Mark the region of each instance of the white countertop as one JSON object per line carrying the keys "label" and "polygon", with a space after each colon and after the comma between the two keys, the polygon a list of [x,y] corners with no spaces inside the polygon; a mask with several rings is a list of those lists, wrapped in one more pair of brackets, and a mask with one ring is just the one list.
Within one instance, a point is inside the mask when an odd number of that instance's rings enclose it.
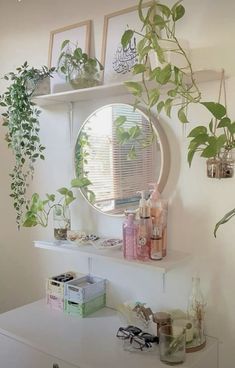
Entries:
{"label": "white countertop", "polygon": [[[115,310],[105,308],[85,318],[81,318],[68,315],[60,311],[51,310],[44,300],[41,300],[13,310],[0,315],[0,333],[32,347],[32,348],[50,355],[81,368],[162,368],[167,366],[160,362],[158,355],[158,350],[151,352],[132,353],[123,350],[121,341],[116,338],[116,331],[123,324]],[[177,367],[194,368],[202,368],[217,367],[208,363],[213,355],[217,354],[217,343],[215,339],[208,338],[206,348],[202,351],[186,355],[186,363]],[[213,362],[218,361],[215,356]],[[24,368],[31,368],[29,365]]]}

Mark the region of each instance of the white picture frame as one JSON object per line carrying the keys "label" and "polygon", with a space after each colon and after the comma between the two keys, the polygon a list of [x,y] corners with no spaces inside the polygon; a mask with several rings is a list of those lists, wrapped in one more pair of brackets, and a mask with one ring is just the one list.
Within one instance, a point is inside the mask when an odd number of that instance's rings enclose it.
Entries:
{"label": "white picture frame", "polygon": [[[59,57],[61,50],[61,46],[64,40],[69,40],[73,43],[77,44],[85,53],[90,54],[90,47],[91,25],[91,20],[87,20],[82,22],[74,24],[57,29],[50,32],[49,52],[48,59],[48,67],[57,67]],[[73,88],[66,82],[65,78],[62,78],[58,73],[54,73],[54,77],[51,80],[51,93],[62,92]]]}
{"label": "white picture frame", "polygon": [[[134,79],[130,68],[138,61],[137,57],[136,46],[140,38],[141,37],[135,34],[128,49],[122,54],[123,50],[121,44],[121,38],[126,29],[133,29],[140,32],[143,25],[138,15],[138,6],[133,6],[104,16],[104,20],[102,49],[101,62],[104,67],[104,76],[103,80],[104,84],[109,84],[121,82]],[[147,3],[143,4],[143,8],[147,8],[151,5],[151,1]]]}

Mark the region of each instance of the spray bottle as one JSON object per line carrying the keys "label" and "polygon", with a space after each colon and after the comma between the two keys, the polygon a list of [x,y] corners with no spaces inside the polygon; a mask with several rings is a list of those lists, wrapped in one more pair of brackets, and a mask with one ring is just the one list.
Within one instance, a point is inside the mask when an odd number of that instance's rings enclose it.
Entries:
{"label": "spray bottle", "polygon": [[152,226],[152,223],[150,215],[150,208],[147,203],[145,199],[145,191],[138,191],[140,192],[136,192],[141,194],[141,198],[139,204],[139,225],[137,235],[137,259],[140,260],[144,261],[148,261],[150,257],[150,242]]}

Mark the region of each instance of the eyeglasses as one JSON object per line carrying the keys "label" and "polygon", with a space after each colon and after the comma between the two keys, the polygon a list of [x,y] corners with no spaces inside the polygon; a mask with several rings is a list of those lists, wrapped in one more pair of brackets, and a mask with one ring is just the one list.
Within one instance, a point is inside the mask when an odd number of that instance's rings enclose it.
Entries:
{"label": "eyeglasses", "polygon": [[121,327],[120,327],[117,332],[116,336],[120,339],[125,340],[129,340],[129,344],[130,344],[132,349],[135,349],[143,351],[143,350],[147,350],[152,347],[153,342],[154,343],[159,343],[159,338],[148,333],[143,332],[142,330],[137,327],[133,326],[129,326],[125,328]]}

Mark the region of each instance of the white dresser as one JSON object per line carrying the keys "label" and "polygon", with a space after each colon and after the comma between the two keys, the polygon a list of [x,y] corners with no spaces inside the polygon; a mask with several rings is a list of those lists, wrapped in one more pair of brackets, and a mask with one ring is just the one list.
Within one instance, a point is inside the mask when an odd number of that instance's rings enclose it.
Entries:
{"label": "white dresser", "polygon": [[[0,315],[0,368],[53,368],[53,364],[57,363],[60,368],[72,368],[76,367],[83,368],[163,368],[168,366],[160,362],[158,355],[158,350],[152,352],[136,353],[127,352],[123,350],[121,341],[116,338],[116,332],[121,323],[116,311],[106,308],[86,318],[73,317],[62,312],[52,310],[46,304],[45,300],[40,300]],[[218,368],[218,350],[217,341],[212,338],[208,338],[206,348],[199,352],[187,354],[185,363],[177,367],[194,368]]]}

